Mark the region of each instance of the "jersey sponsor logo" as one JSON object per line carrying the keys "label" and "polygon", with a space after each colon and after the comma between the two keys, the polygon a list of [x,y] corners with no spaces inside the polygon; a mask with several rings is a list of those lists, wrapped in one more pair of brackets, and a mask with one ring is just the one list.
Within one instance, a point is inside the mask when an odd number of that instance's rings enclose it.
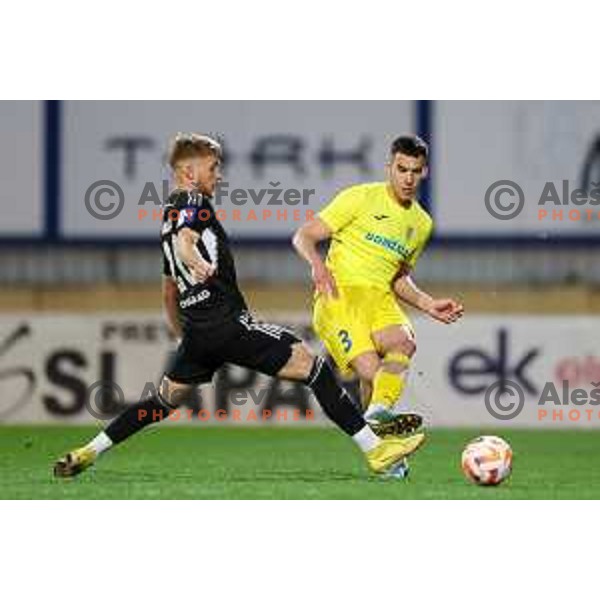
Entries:
{"label": "jersey sponsor logo", "polygon": [[190,297],[180,301],[180,308],[185,309],[189,307],[204,301],[209,298],[211,294],[209,290],[204,290],[199,293]]}
{"label": "jersey sponsor logo", "polygon": [[370,232],[365,235],[366,240],[386,249],[388,249],[396,253],[402,257],[402,258],[406,258],[410,255],[410,251],[402,245],[402,243],[397,240],[392,239],[381,235]]}
{"label": "jersey sponsor logo", "polygon": [[180,210],[180,215],[183,220],[182,222],[188,225],[192,225],[197,211],[197,207],[186,207]]}

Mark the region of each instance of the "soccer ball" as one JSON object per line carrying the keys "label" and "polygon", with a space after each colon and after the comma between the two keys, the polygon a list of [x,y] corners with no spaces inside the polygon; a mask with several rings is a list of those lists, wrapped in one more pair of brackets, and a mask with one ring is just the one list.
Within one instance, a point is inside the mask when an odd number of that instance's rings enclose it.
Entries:
{"label": "soccer ball", "polygon": [[479,485],[489,486],[498,485],[510,475],[512,468],[512,450],[509,444],[501,438],[496,436],[481,436],[471,441],[464,449],[461,462],[462,470],[468,480]]}

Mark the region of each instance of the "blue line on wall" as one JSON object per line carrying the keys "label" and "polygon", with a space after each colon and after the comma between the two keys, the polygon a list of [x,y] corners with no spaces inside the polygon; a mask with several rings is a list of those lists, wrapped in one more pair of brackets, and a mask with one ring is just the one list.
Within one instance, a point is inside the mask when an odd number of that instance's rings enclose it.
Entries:
{"label": "blue line on wall", "polygon": [[61,140],[61,103],[57,100],[49,100],[44,102],[44,118],[45,138],[44,142],[45,152],[45,224],[44,239],[51,241],[58,241],[60,234],[60,162]]}

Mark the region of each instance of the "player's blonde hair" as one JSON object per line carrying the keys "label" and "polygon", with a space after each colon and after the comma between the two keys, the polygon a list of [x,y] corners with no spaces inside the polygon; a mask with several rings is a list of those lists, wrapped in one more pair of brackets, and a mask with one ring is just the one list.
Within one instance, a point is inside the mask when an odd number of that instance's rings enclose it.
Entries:
{"label": "player's blonde hair", "polygon": [[222,157],[222,148],[220,143],[213,138],[207,135],[195,133],[177,133],[171,141],[168,156],[168,164],[174,170],[180,162],[194,157],[201,156],[201,157],[211,155],[221,159]]}

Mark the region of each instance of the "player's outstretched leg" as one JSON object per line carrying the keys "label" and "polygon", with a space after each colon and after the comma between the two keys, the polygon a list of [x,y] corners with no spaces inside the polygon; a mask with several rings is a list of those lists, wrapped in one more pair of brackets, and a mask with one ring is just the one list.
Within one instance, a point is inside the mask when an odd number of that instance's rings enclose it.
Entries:
{"label": "player's outstretched leg", "polygon": [[343,431],[350,436],[363,452],[371,470],[376,473],[383,474],[395,469],[405,458],[415,452],[426,441],[423,433],[404,438],[393,436],[382,439],[374,433],[352,401],[345,390],[340,387],[331,368],[322,357],[313,357],[304,344],[294,344],[290,360],[277,375],[282,378],[303,381],[313,392],[324,413]]}
{"label": "player's outstretched leg", "polygon": [[127,408],[107,426],[105,430],[96,435],[89,443],[68,453],[54,464],[54,476],[62,478],[69,478],[77,475],[92,465],[101,454],[130,437],[151,423],[157,423],[167,417],[169,413],[183,402],[191,386],[172,383],[165,376],[161,385],[161,391],[156,395],[132,405]]}

